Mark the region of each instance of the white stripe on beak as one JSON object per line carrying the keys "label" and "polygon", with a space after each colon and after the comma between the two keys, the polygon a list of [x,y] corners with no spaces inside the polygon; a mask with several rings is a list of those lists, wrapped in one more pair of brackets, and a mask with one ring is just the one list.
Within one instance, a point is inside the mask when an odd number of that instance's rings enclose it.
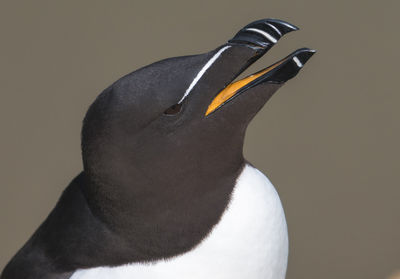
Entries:
{"label": "white stripe on beak", "polygon": [[301,67],[302,69],[303,65],[299,59],[295,56],[294,55],[293,60],[297,65],[300,69]]}
{"label": "white stripe on beak", "polygon": [[266,32],[265,31],[254,28],[247,28],[246,30],[248,31],[255,32],[260,34],[270,41],[275,44],[277,41],[277,39],[276,39],[272,36]]}

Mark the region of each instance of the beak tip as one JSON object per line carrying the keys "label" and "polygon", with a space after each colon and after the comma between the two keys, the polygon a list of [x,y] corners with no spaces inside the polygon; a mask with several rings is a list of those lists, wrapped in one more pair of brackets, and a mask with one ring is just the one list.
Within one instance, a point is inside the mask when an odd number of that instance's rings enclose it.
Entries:
{"label": "beak tip", "polygon": [[281,83],[285,82],[295,77],[307,62],[316,52],[315,50],[307,48],[303,48],[296,51],[290,55],[279,65],[272,71],[268,77],[267,75],[265,81],[269,81]]}
{"label": "beak tip", "polygon": [[253,22],[247,25],[238,32],[232,39],[227,42],[231,43],[235,43],[251,45],[255,45],[264,49],[267,50],[273,46],[281,38],[286,34],[293,31],[299,30],[299,28],[285,21],[277,19],[262,19]]}
{"label": "beak tip", "polygon": [[293,31],[297,31],[301,29],[300,28],[288,22],[282,20],[276,19],[267,19],[265,20],[271,24],[274,24],[283,34],[283,35]]}
{"label": "beak tip", "polygon": [[293,58],[294,57],[295,57],[304,65],[316,52],[316,50],[307,48],[304,48],[299,50],[294,54]]}

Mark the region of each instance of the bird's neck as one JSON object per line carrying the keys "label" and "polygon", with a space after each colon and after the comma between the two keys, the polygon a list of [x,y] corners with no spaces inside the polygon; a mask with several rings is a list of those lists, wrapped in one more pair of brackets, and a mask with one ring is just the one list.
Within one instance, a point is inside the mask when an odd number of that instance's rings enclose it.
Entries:
{"label": "bird's neck", "polygon": [[[211,158],[205,158],[205,154],[199,154],[188,156],[186,160],[177,165],[172,158],[171,162],[154,160],[150,164],[133,161],[121,154],[108,159],[96,162],[96,168],[84,170],[87,181],[84,191],[93,212],[106,222],[118,227],[132,227],[132,223],[153,221],[159,218],[164,218],[161,223],[170,218],[175,218],[181,214],[201,215],[209,208],[214,208],[218,211],[222,211],[228,200],[234,186],[235,181],[244,165],[244,161],[241,150],[235,153],[231,151],[219,154],[213,154]],[[195,204],[199,205],[193,208]]]}

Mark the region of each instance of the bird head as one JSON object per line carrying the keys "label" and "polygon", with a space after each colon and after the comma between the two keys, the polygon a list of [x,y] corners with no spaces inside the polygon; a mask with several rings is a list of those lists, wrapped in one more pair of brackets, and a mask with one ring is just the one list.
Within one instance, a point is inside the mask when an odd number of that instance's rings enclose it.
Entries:
{"label": "bird head", "polygon": [[284,21],[272,19],[265,19],[251,23],[240,30],[231,40],[211,51],[203,54],[165,59],[137,70],[119,79],[101,93],[90,107],[85,118],[82,133],[82,143],[84,167],[89,176],[103,183],[108,183],[130,187],[132,179],[140,177],[150,185],[155,183],[188,184],[193,179],[188,174],[196,172],[200,175],[209,176],[237,171],[244,162],[242,151],[245,132],[249,122],[279,88],[287,81],[296,75],[315,51],[305,48],[299,49],[276,63],[240,80],[234,80],[254,62],[265,54],[284,35],[299,28]]}

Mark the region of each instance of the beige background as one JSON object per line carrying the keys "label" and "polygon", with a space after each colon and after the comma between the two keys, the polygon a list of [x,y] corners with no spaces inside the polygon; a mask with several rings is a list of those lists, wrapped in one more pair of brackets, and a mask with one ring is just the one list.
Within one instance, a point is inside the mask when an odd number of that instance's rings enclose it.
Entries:
{"label": "beige background", "polygon": [[0,123],[1,127],[0,148],[0,270],[51,210],[63,189],[81,169],[80,138],[81,121],[88,106],[102,89],[124,74],[149,63],[167,57],[205,52],[223,43],[243,26],[253,20],[268,17],[285,19],[301,27],[301,31],[286,36],[270,53],[255,64],[249,71],[255,71],[277,60],[297,48],[307,46],[318,50],[299,76],[284,87],[270,101],[249,127],[245,148],[246,157],[268,175],[279,191],[287,213],[291,246],[288,279],[387,278],[400,268],[400,220],[399,149],[400,89],[398,85],[400,2],[396,0],[323,1],[319,0],[289,1],[246,0],[202,1],[0,1]]}

